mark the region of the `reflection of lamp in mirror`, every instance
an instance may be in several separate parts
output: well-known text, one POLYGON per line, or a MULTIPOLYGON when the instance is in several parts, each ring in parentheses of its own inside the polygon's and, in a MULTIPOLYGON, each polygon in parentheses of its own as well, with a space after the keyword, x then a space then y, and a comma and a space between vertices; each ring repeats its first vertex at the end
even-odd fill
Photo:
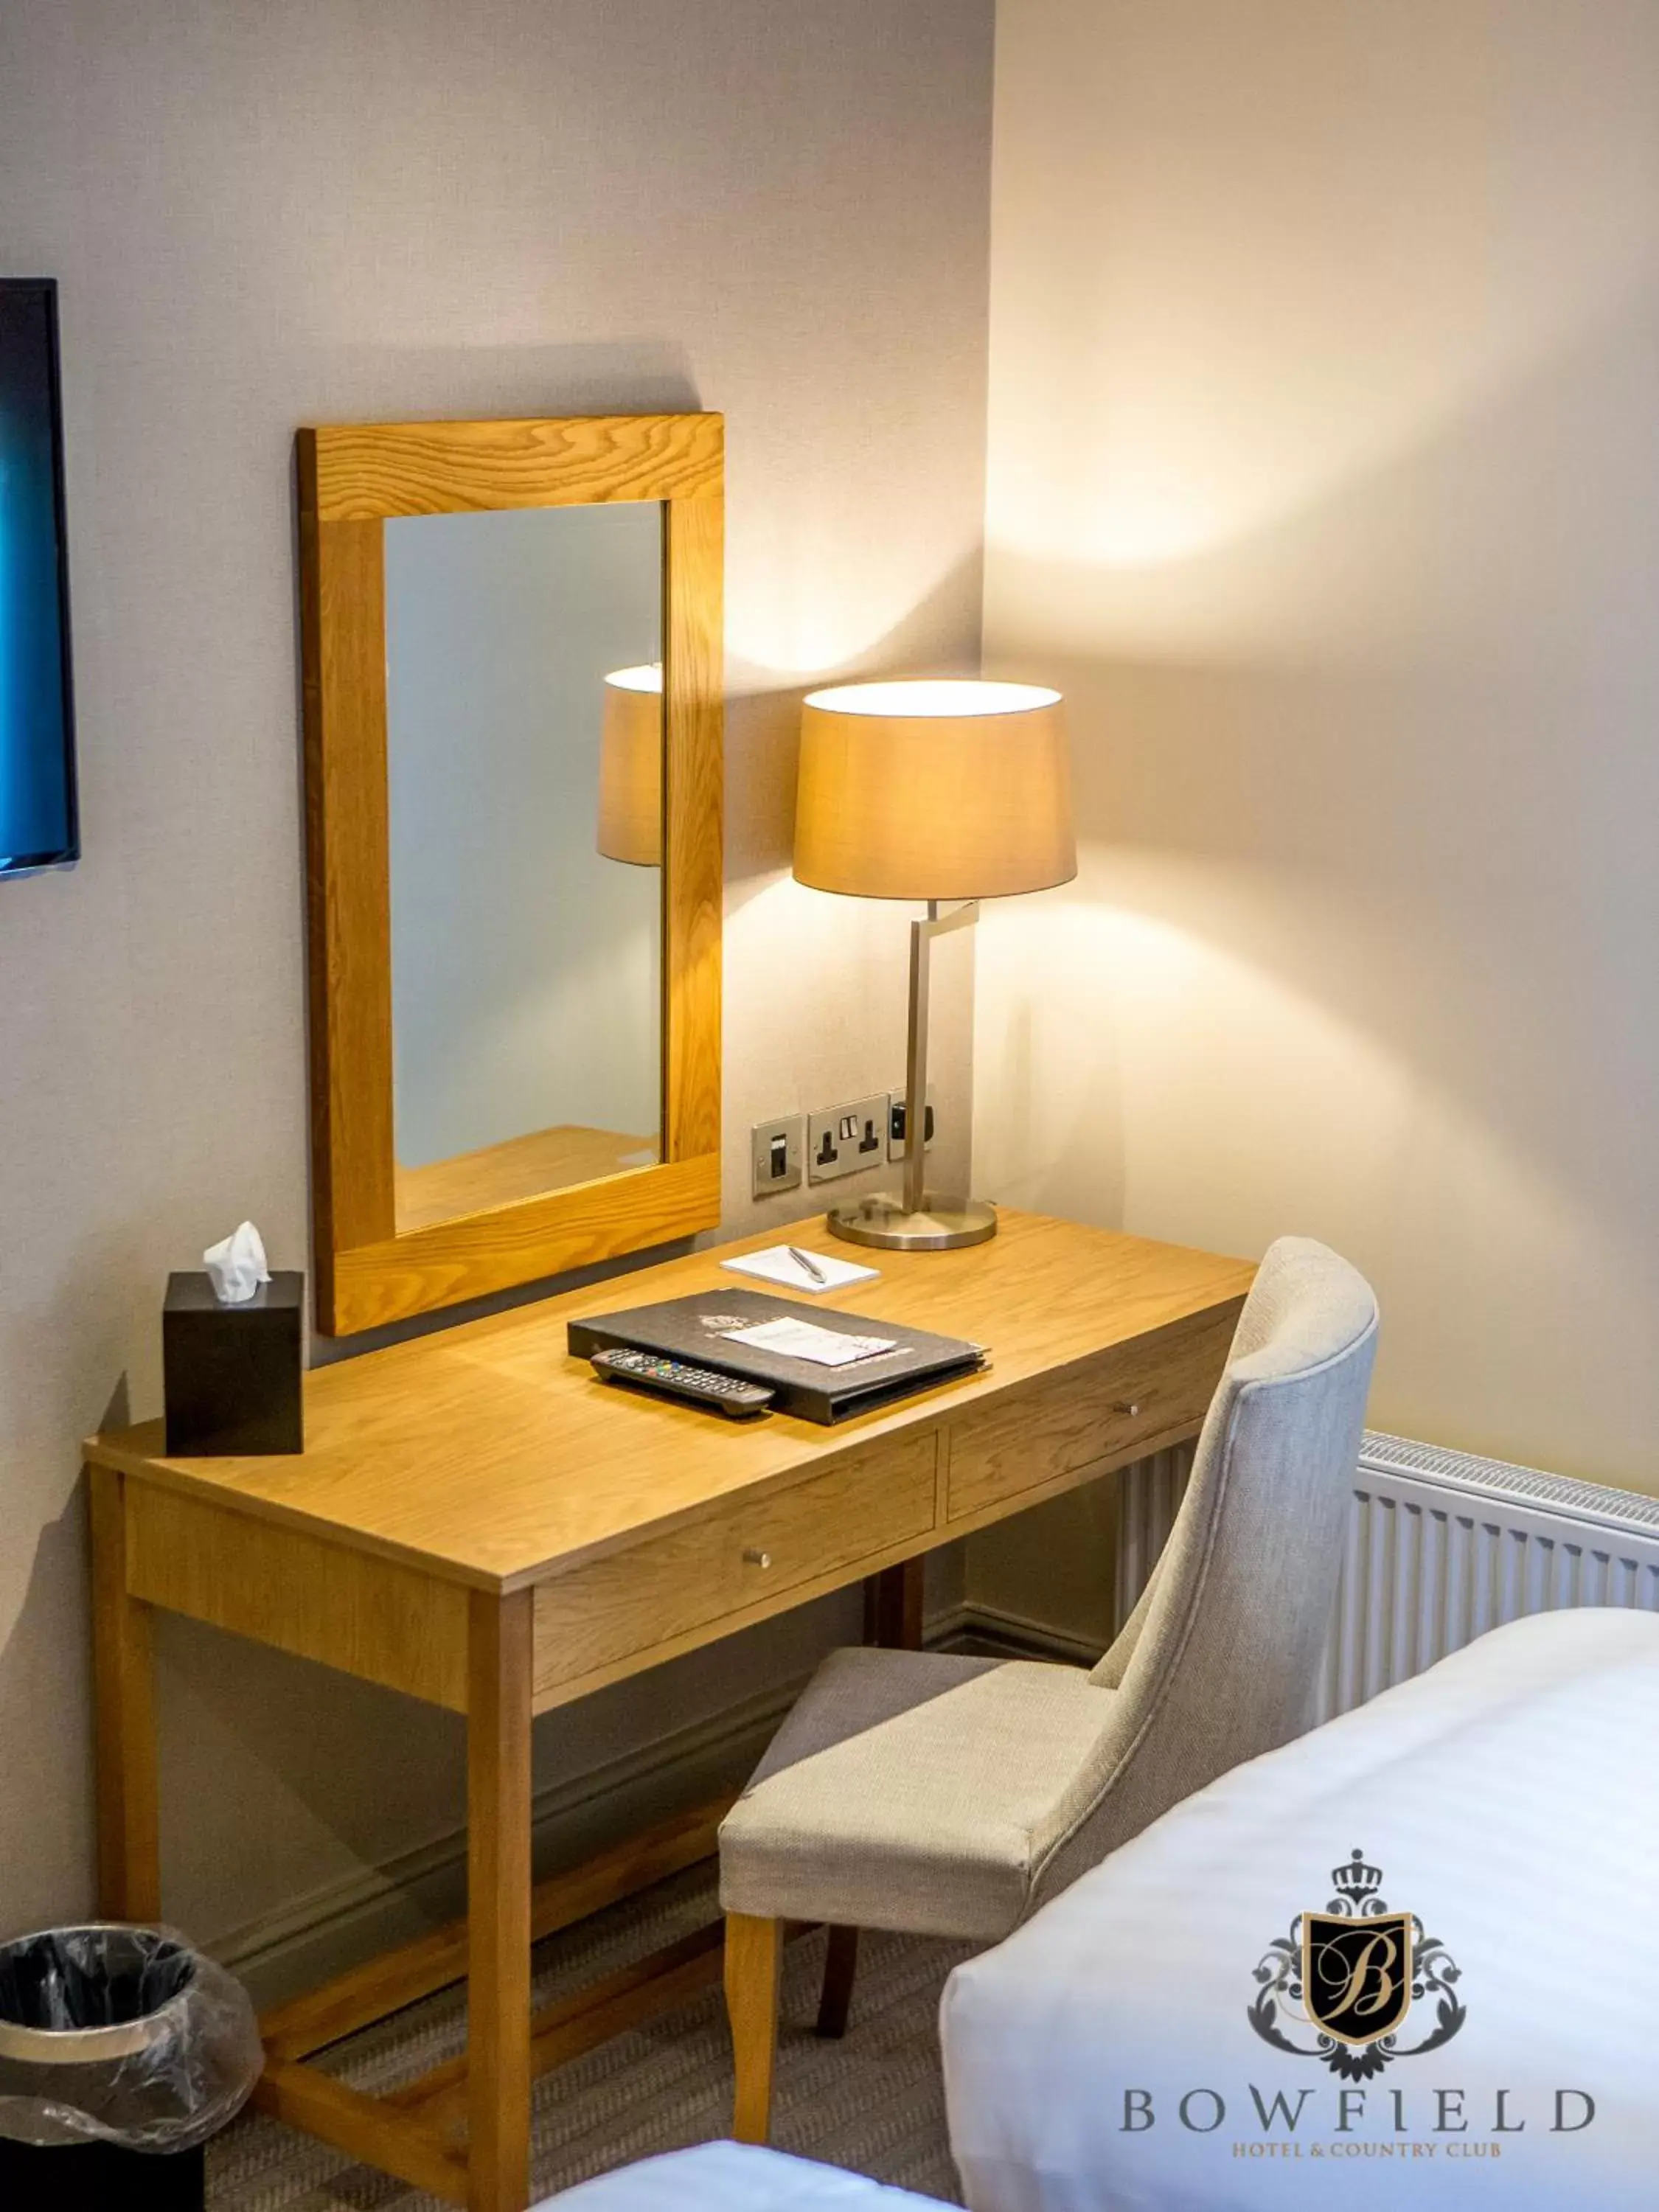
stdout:
POLYGON ((663 671, 659 664, 618 670, 605 676, 600 752, 598 850, 605 857, 631 865, 660 866, 662 856, 663 784, 663 671))
POLYGON ((869 683, 811 694, 803 706, 793 873, 803 884, 830 891, 927 902, 927 919, 912 921, 902 1195, 876 1195, 830 1211, 831 1232, 855 1243, 903 1249, 948 1249, 980 1243, 996 1232, 994 1208, 966 1198, 942 1198, 925 1191, 925 1117, 930 951, 937 937, 976 921, 979 898, 1050 888, 1076 875, 1067 745, 1060 694, 1030 685, 969 680, 869 683))

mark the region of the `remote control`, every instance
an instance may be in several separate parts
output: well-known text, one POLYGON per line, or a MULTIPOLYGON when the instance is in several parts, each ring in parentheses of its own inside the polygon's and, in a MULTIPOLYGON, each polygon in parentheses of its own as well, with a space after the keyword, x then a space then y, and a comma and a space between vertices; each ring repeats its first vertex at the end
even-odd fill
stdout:
POLYGON ((732 1419, 750 1418, 764 1412, 775 1401, 774 1390, 732 1376, 675 1359, 625 1347, 598 1351, 591 1355, 591 1364, 601 1379, 628 1383, 715 1409, 732 1419))

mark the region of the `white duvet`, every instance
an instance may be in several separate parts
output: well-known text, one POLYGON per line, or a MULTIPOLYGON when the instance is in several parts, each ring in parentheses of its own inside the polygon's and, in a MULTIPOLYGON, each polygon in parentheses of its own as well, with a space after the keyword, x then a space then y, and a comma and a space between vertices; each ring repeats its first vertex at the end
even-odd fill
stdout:
POLYGON ((745 2144, 720 2141, 647 2160, 589 2181, 544 2203, 534 2212, 946 2212, 935 2203, 838 2169, 745 2144))
POLYGON ((1655 2212, 1659 2206, 1659 1616, 1581 1609, 1536 1617, 1497 1632, 1369 1705, 1209 1786, 1084 1878, 1003 1945, 956 1971, 944 1994, 942 2030, 951 2140, 972 2212, 1244 2212, 1246 2208, 1492 2207, 1508 2212, 1655 2212), (1355 1918, 1370 1905, 1417 1921, 1416 2000, 1366 2079, 1342 2078, 1315 2025, 1306 2018, 1291 1923, 1334 1905, 1355 1918))

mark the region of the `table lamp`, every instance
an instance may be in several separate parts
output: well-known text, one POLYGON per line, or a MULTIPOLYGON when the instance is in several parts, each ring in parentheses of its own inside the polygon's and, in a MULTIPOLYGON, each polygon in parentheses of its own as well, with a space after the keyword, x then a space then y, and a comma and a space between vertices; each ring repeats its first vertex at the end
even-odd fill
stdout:
POLYGON ((635 866, 661 866, 663 793, 663 671, 658 664, 617 670, 605 677, 599 767, 599 796, 597 848, 602 856, 635 866))
POLYGON ((906 1249, 948 1249, 981 1243, 996 1233, 995 1209, 969 1198, 940 1197, 925 1189, 926 1101, 930 952, 937 938, 977 921, 979 900, 1055 886, 1076 875, 1067 748, 1060 696, 1051 689, 978 680, 870 682, 813 692, 803 704, 793 875, 814 888, 861 896, 927 902, 927 915, 911 923, 903 1189, 832 1207, 827 1220, 831 1233, 859 1244, 906 1249))

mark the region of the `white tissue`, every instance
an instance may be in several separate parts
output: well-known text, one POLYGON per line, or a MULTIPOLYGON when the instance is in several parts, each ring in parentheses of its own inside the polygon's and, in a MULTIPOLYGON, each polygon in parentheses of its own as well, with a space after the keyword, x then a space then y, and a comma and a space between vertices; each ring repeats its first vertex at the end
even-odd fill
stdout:
POLYGON ((228 1237, 205 1250, 202 1257, 221 1304, 243 1304, 253 1298, 259 1285, 270 1280, 264 1243, 257 1227, 246 1220, 228 1237))

